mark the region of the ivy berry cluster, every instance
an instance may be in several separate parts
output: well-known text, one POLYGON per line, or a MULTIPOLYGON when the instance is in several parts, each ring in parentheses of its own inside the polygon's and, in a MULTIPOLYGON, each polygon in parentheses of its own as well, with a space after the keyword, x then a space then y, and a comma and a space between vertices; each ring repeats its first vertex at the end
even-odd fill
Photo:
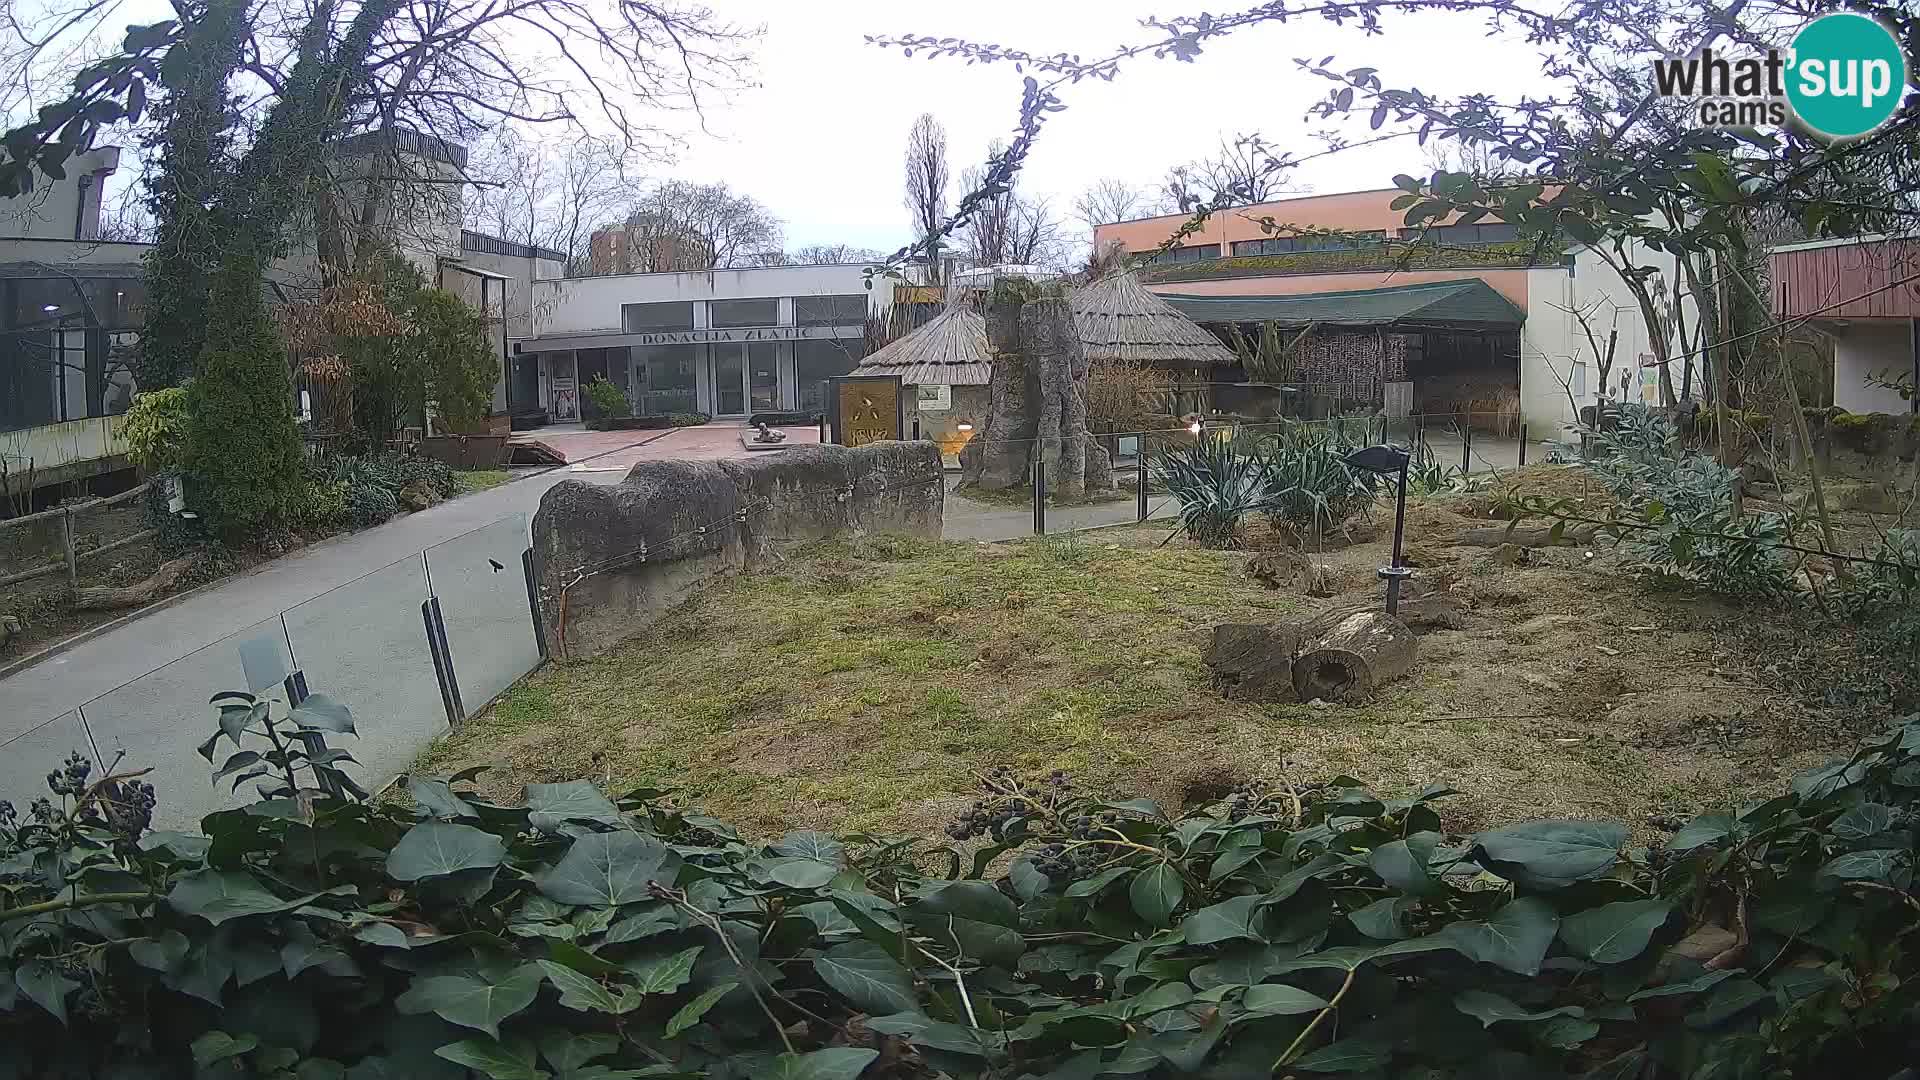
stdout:
POLYGON ((955 818, 946 828, 946 835, 957 841, 989 836, 1004 841, 1008 829, 1018 820, 1039 817, 1057 821, 1065 809, 1079 798, 1064 770, 1055 769, 1043 781, 1027 783, 1008 766, 997 766, 981 778, 982 797, 974 802, 968 811, 955 818))

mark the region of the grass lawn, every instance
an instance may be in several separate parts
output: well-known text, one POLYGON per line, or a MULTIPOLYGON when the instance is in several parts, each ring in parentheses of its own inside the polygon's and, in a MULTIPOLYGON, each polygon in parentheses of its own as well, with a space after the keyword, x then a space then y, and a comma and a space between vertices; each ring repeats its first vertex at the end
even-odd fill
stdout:
POLYGON ((487 490, 505 483, 512 479, 512 474, 506 470, 472 470, 456 472, 455 477, 460 486, 462 494, 487 490))
POLYGON ((802 825, 840 830, 931 831, 972 800, 977 774, 1000 763, 1027 770, 1066 769, 1087 787, 1122 798, 1145 794, 1172 804, 1207 800, 1249 777, 1321 779, 1347 773, 1387 793, 1445 781, 1466 793, 1444 805, 1455 829, 1532 816, 1613 817, 1644 828, 1650 813, 1685 813, 1725 806, 1824 758, 1850 735, 1753 667, 1770 662, 1736 636, 1747 617, 1695 598, 1649 592, 1571 548, 1541 553, 1530 566, 1497 566, 1488 550, 1443 544, 1481 506, 1429 500, 1410 508, 1409 537, 1422 589, 1449 589, 1472 608, 1470 628, 1423 636, 1414 673, 1365 706, 1250 704, 1220 698, 1200 657, 1214 623, 1281 620, 1374 595, 1391 520, 1374 520, 1351 547, 1318 556, 1332 567, 1342 595, 1325 600, 1259 585, 1243 571, 1247 553, 1192 549, 1152 528, 995 544, 859 539, 804 548, 771 570, 716 583, 651 630, 600 658, 541 672, 424 754, 417 768, 428 775, 493 763, 480 782, 494 797, 517 799, 522 784, 588 777, 615 790, 643 784, 671 788, 748 831, 771 834, 802 825))

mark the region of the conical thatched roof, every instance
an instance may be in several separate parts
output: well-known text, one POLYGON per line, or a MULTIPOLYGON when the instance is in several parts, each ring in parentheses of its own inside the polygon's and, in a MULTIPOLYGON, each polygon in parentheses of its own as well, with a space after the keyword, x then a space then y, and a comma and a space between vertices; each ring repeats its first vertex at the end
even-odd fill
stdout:
POLYGON ((1145 287, 1134 272, 1124 269, 1070 293, 1076 331, 1090 360, 1113 359, 1152 363, 1181 363, 1193 365, 1231 365, 1237 363, 1236 356, 1213 336, 1145 287))
POLYGON ((916 329, 861 359, 854 372, 865 375, 899 375, 906 385, 988 385, 991 374, 984 317, 966 305, 957 303, 916 329))

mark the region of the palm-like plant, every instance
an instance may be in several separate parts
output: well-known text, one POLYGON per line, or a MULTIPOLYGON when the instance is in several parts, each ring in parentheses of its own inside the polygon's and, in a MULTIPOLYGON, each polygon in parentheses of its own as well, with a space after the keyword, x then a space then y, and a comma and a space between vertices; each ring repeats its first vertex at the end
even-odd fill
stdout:
POLYGON ((1180 503, 1180 526, 1194 542, 1206 547, 1227 548, 1238 546, 1243 518, 1264 508, 1263 462, 1259 453, 1233 440, 1202 435, 1190 446, 1174 446, 1162 451, 1152 462, 1156 478, 1180 503))

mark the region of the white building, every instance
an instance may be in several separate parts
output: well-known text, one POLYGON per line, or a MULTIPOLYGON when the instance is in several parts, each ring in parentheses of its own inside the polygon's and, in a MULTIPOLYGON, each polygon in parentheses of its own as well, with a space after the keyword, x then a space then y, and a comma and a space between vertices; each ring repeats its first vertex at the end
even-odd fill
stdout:
POLYGON ((889 283, 870 284, 861 265, 813 265, 605 276, 533 283, 533 334, 516 344, 511 395, 518 402, 533 395, 556 423, 581 418, 585 385, 604 376, 625 392, 636 416, 699 412, 718 417, 740 417, 763 412, 818 413, 824 406, 821 386, 828 377, 849 373, 864 353, 868 319, 884 317, 893 292, 889 283), (519 363, 527 355, 537 358, 530 367, 519 363))

